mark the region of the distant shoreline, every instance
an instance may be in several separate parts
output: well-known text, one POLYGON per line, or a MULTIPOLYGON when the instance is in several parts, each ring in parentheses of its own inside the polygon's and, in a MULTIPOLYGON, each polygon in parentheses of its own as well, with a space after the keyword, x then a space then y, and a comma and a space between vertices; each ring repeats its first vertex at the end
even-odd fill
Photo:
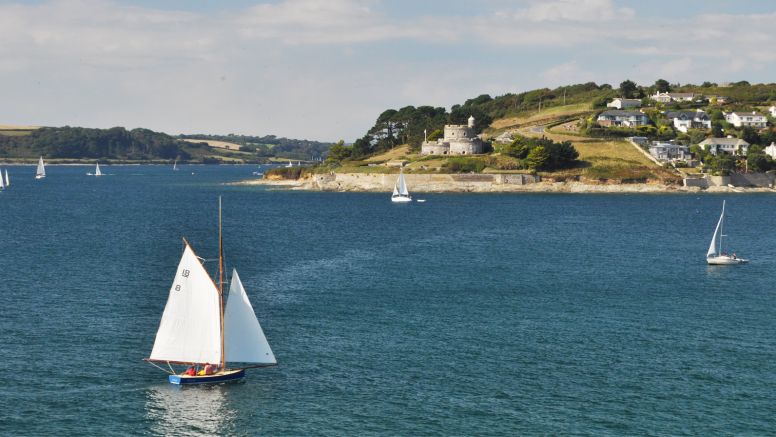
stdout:
MULTIPOLYGON (((606 183, 594 184, 575 181, 559 182, 544 181, 524 184, 503 184, 486 182, 454 181, 451 174, 405 174, 411 193, 585 193, 595 194, 599 193, 644 194, 697 193, 774 193, 776 190, 770 188, 714 187, 705 188, 647 183, 606 183)), ((229 185, 258 185, 291 190, 342 192, 381 192, 390 193, 396 178, 396 174, 349 174, 336 173, 328 175, 316 175, 317 177, 294 180, 276 180, 252 179, 233 183, 229 185)))

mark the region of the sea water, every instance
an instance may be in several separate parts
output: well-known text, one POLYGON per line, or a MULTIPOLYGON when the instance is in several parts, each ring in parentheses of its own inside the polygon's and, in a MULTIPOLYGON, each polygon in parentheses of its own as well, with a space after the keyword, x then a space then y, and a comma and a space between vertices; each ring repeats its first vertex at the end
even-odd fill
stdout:
POLYGON ((291 191, 223 184, 251 177, 254 166, 181 166, 180 172, 159 166, 103 166, 104 178, 86 177, 91 167, 48 166, 45 180, 34 181, 34 167, 9 167, 13 186, 0 194, 0 415, 0 433, 7 435, 100 435, 123 434, 183 435, 558 434, 767 434, 776 430, 776 286, 773 278, 776 265, 776 198, 768 194, 595 195, 531 194, 416 194, 427 203, 392 204, 389 193, 327 193, 291 191), (223 196, 226 267, 237 268, 278 361, 278 367, 250 370, 243 382, 205 387, 177 387, 166 382, 166 374, 146 363, 186 237, 211 272, 217 267, 217 196, 223 196), (725 245, 752 262, 739 267, 708 267, 704 259, 724 198, 729 209, 725 245))

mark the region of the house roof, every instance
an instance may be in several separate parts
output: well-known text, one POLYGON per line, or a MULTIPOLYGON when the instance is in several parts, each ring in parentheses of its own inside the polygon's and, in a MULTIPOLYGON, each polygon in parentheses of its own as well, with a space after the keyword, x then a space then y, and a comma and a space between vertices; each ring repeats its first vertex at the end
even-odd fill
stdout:
POLYGON ((619 110, 607 110, 598 115, 601 116, 637 116, 642 117, 640 116, 646 117, 646 114, 639 111, 619 110))
POLYGON ((698 144, 703 145, 730 145, 747 146, 750 144, 742 139, 734 138, 720 138, 712 137, 706 139, 698 144))
POLYGON ((625 98, 617 97, 612 100, 619 100, 625 102, 641 102, 641 99, 631 99, 625 98))
POLYGON ((708 119, 708 115, 702 111, 668 111, 665 116, 669 119, 684 117, 684 119, 694 119, 698 118, 703 119, 708 119))

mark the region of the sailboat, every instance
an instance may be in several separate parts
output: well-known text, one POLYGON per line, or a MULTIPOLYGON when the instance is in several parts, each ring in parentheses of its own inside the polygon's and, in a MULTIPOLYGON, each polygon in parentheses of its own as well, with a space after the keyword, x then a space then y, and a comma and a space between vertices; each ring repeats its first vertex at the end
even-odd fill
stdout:
POLYGON ((393 193, 391 198, 392 202, 411 202, 412 199, 408 191, 407 187, 403 173, 403 169, 400 169, 400 174, 398 179, 394 187, 393 193))
POLYGON ((177 164, 177 158, 174 162, 173 171, 178 171, 177 164))
POLYGON ((246 368, 274 366, 277 362, 258 321, 238 274, 234 268, 227 300, 224 294, 224 273, 223 246, 221 234, 221 200, 219 196, 219 261, 218 286, 210 276, 188 242, 184 239, 185 248, 176 273, 162 317, 150 357, 145 360, 163 370, 167 370, 153 363, 166 363, 170 369, 168 379, 171 384, 196 384, 224 382, 244 378, 246 368), (185 373, 175 373, 171 364, 183 364, 191 366, 185 373), (246 367, 227 368, 229 363, 251 363, 246 367), (208 374, 207 369, 216 364, 215 370, 208 374), (204 367, 201 371, 195 372, 198 367, 204 367))
POLYGON ((45 165, 44 164, 42 156, 41 156, 38 163, 35 178, 38 179, 42 179, 46 177, 45 165))
MULTIPOLYGON (((6 184, 2 175, 2 173, 0 170, 0 191, 4 190, 5 189, 7 184, 6 184)), ((6 169, 6 173, 7 175, 7 171, 6 169)))
POLYGON ((722 248, 722 240, 726 235, 722 234, 725 211, 725 201, 723 200, 722 212, 713 235, 707 254, 707 263, 710 265, 729 265, 742 264, 748 262, 748 260, 740 258, 734 253, 731 255, 724 252, 722 248))
POLYGON ((10 185, 10 181, 8 171, 9 170, 5 169, 5 187, 9 187, 10 185))
POLYGON ((99 164, 100 163, 96 163, 96 166, 95 171, 92 175, 92 173, 87 173, 87 175, 92 176, 101 176, 103 175, 100 169, 99 164))
POLYGON ((288 161, 287 165, 284 167, 289 168, 290 168, 294 167, 294 165, 292 161, 288 161))

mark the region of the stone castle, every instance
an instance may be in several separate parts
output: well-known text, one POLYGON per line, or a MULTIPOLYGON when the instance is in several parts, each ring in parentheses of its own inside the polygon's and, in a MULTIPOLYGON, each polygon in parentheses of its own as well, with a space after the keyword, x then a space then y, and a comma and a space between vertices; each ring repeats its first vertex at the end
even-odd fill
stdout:
POLYGON ((475 133, 475 120, 473 116, 470 116, 467 125, 444 125, 444 137, 435 141, 424 141, 421 146, 421 155, 458 155, 479 154, 483 153, 484 146, 482 141, 475 133))

